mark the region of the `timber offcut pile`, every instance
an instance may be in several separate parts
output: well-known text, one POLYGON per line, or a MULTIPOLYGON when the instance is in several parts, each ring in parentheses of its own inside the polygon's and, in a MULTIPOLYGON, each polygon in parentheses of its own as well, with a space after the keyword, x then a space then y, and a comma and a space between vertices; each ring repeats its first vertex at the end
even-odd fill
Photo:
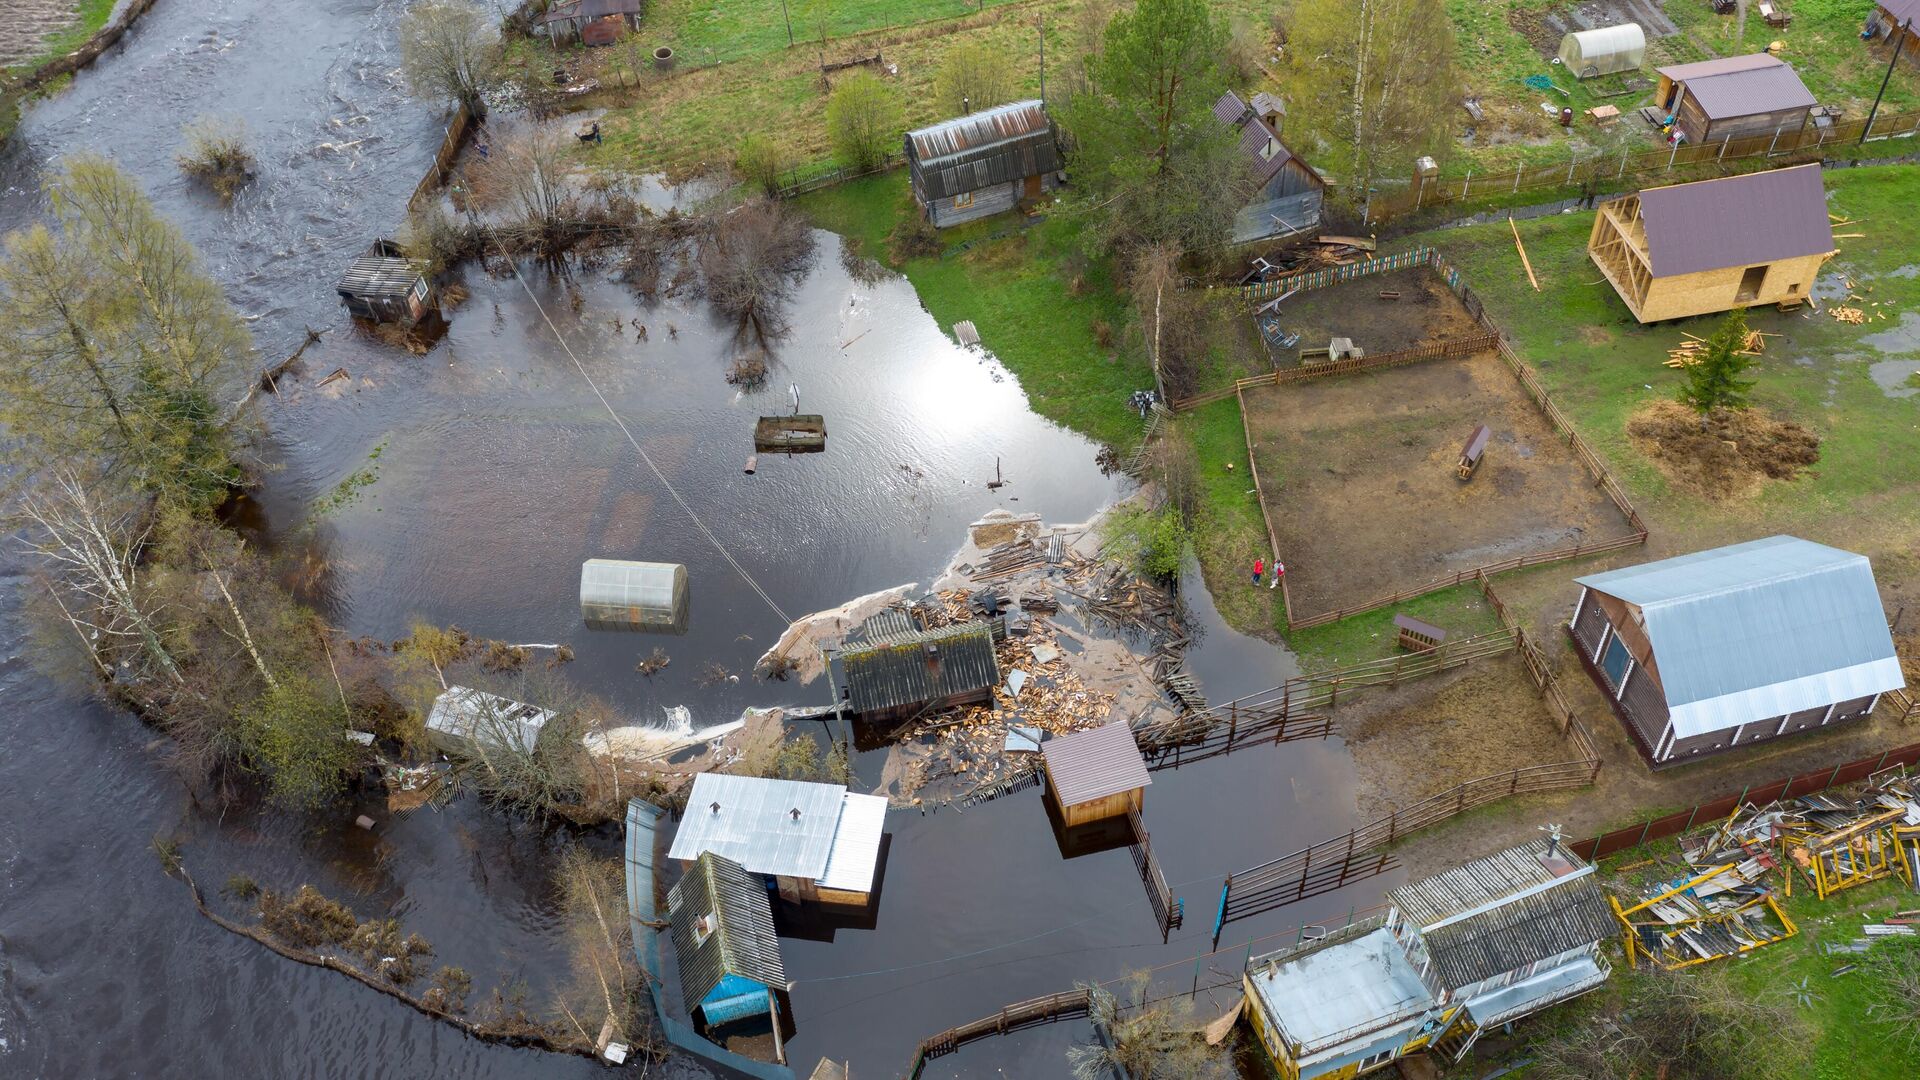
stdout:
MULTIPOLYGON (((1704 338, 1683 332, 1683 342, 1668 350, 1668 359, 1663 363, 1671 368, 1684 368, 1698 363, 1704 355, 1707 342, 1704 338)), ((1780 335, 1749 331, 1737 355, 1748 356, 1759 356, 1765 351, 1765 337, 1780 335)))

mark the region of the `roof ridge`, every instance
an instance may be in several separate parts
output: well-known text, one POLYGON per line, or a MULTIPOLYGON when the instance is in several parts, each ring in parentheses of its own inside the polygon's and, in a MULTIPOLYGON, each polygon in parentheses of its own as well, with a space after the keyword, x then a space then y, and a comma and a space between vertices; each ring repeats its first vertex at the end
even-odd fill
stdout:
POLYGON ((1858 553, 1847 552, 1850 558, 1846 560, 1789 572, 1782 572, 1762 578, 1752 578, 1687 595, 1637 604, 1644 610, 1657 609, 1709 599, 1762 587, 1814 576, 1851 567, 1858 564, 1854 561, 1867 562, 1867 557, 1858 553))

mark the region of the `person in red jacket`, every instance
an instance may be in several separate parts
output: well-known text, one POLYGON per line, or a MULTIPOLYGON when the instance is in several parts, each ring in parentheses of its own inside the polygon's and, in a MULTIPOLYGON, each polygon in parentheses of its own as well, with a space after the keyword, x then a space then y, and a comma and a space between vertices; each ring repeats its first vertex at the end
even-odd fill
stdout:
POLYGON ((1260 584, 1265 568, 1265 563, 1263 558, 1257 557, 1253 565, 1252 576, 1252 584, 1256 586, 1260 584))

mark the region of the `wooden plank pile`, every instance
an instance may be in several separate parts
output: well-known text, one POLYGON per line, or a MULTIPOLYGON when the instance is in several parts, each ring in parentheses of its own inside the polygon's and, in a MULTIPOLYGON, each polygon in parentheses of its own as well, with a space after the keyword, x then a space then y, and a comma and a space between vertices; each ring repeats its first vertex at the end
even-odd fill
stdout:
MULTIPOLYGON (((1671 368, 1684 368, 1699 363, 1704 354, 1707 339, 1683 332, 1684 341, 1669 350, 1664 366, 1671 368)), ((1765 347, 1765 338, 1780 335, 1763 333, 1759 331, 1749 331, 1741 349, 1736 354, 1746 356, 1757 356, 1763 354, 1765 347)))

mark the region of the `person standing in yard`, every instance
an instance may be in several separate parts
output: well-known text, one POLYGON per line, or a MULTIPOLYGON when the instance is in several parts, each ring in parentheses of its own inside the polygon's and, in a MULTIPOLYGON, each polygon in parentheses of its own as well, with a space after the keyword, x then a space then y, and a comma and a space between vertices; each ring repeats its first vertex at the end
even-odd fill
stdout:
POLYGON ((1276 557, 1272 564, 1271 582, 1269 585, 1270 590, 1277 588, 1280 583, 1281 578, 1285 572, 1285 568, 1283 562, 1276 557))
POLYGON ((1257 587, 1260 583, 1265 569, 1265 563, 1263 558, 1257 557, 1253 565, 1252 578, 1252 584, 1257 587))

